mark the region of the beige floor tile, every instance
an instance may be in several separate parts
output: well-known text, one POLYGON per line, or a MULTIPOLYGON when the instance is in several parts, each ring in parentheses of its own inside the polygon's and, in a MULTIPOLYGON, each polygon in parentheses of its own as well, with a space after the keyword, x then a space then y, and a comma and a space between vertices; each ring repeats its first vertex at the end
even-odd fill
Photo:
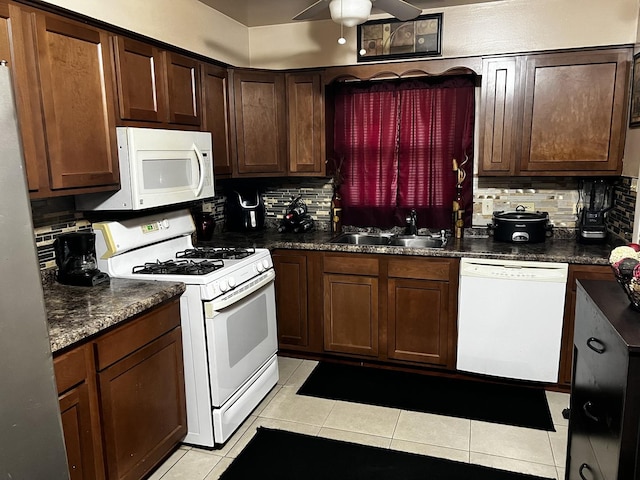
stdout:
POLYGON ((395 439, 432 445, 460 450, 469 451, 470 437, 471 421, 467 419, 456 418, 424 413, 408 411, 402 410, 393 438, 395 439))
POLYGON ((557 473, 557 479, 563 480, 565 479, 565 475, 566 469, 563 467, 556 467, 557 473))
POLYGON ((547 465, 555 465, 548 434, 546 431, 475 421, 471 421, 471 431, 470 452, 480 453, 547 465))
POLYGON ((207 475, 212 471, 215 466, 223 457, 207 451, 194 448, 185 453, 178 461, 162 478, 162 480, 204 480, 207 475))
POLYGON ((284 386, 278 392, 272 400, 260 414, 260 417, 264 417, 321 426, 323 425, 336 402, 332 400, 323 399, 300 395, 296 395, 297 387, 291 386, 284 386))
POLYGON ((318 363, 317 361, 307 360, 303 360, 301 364, 298 367, 292 374, 287 381, 285 385, 288 386, 294 386, 298 388, 304 383, 309 375, 317 365, 318 363))
POLYGON ((568 408, 570 401, 570 395, 567 393, 550 391, 546 391, 546 395, 553 421, 554 425, 559 425, 568 426, 568 420, 563 418, 562 413, 563 409, 568 408))
POLYGON ((278 364, 279 376, 278 385, 284 385, 288 381, 290 377, 297 368, 302 364, 303 360, 289 357, 282 356, 278 356, 278 364))
POLYGON ((337 401, 324 423, 323 427, 343 430, 392 438, 401 410, 384 407, 337 401))
POLYGON ((422 443, 419 443, 396 439, 392 439, 390 448, 396 450, 424 455, 468 463, 469 461, 469 454, 468 450, 461 450, 422 443))
POLYGON ((227 453, 226 457, 231 458, 235 458, 246 446, 256 433, 258 427, 263 426, 261 427, 290 431, 315 436, 319 433, 320 427, 296 422, 292 422, 275 419, 263 418, 262 417, 257 419, 245 433, 241 437, 231 450, 227 453))
POLYGON ((472 451, 470 454, 470 463, 475 464, 482 465, 498 469, 511 471, 540 476, 546 478, 557 479, 557 469, 553 466, 547 465, 508 458, 478 453, 472 451))
POLYGON ((383 448, 389 448, 391 441, 390 437, 384 437, 336 429, 322 427, 319 432, 318 436, 337 440, 383 448))
POLYGON ((148 480, 159 480, 185 455, 190 448, 185 448, 181 446, 162 464, 152 473, 148 480))
POLYGON ((548 432, 551 444, 555 465, 559 467, 564 467, 565 465, 567 451, 568 431, 568 427, 556 425, 556 432, 548 432))
POLYGON ((205 477, 205 480, 218 480, 234 459, 232 458, 222 458, 214 467, 210 473, 205 477))

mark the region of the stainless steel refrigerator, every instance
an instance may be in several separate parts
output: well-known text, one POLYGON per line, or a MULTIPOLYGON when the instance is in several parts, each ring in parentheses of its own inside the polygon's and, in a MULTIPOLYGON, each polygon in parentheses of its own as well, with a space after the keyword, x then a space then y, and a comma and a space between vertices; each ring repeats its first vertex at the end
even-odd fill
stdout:
POLYGON ((0 340, 0 479, 56 480, 69 478, 49 340, 47 322, 33 230, 31 211, 9 68, 4 62, 0 66, 0 340))

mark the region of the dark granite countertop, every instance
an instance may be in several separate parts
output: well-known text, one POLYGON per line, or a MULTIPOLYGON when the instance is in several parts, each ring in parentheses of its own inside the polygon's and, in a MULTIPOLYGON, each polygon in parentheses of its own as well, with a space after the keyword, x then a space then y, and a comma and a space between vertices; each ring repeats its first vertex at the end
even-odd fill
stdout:
POLYGON ((213 240, 199 244, 206 245, 236 247, 259 247, 273 249, 293 249, 364 253, 412 255, 436 257, 465 257, 573 263, 577 264, 608 265, 609 252, 615 247, 609 244, 601 244, 587 245, 579 243, 574 239, 550 238, 541 243, 513 243, 497 242, 490 237, 466 236, 462 239, 450 238, 444 249, 428 248, 413 248, 389 246, 354 245, 336 244, 330 243, 331 236, 330 232, 318 231, 300 234, 292 233, 280 233, 274 230, 265 230, 257 232, 223 232, 215 236, 213 240))
POLYGON ((56 352, 88 338, 112 326, 165 301, 181 294, 185 291, 185 284, 176 282, 142 281, 111 278, 110 282, 92 287, 78 287, 62 285, 55 282, 47 282, 43 284, 45 305, 49 326, 49 334, 52 352, 56 352))

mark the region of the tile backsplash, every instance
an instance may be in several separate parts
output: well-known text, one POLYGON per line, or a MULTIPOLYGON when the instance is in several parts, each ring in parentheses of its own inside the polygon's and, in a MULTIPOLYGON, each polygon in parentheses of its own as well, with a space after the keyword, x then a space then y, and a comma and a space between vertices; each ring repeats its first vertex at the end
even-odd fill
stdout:
MULTIPOLYGON (((563 177, 551 178, 533 177, 505 178, 474 177, 473 212, 473 226, 479 229, 486 227, 491 220, 492 213, 482 213, 482 202, 488 199, 494 210, 514 210, 520 203, 533 204, 536 210, 548 212, 552 223, 558 228, 575 229, 577 220, 576 205, 579 199, 579 179, 563 177)), ((254 183, 262 193, 266 208, 266 228, 276 228, 292 197, 301 194, 318 230, 328 230, 330 201, 333 193, 331 180, 327 178, 273 178, 254 183)), ((82 212, 76 212, 73 197, 51 198, 31 201, 35 237, 41 271, 56 267, 53 244, 56 234, 91 229, 91 223, 82 212)), ((631 188, 631 179, 623 176, 614 186, 614 207, 610 213, 608 228, 611 234, 630 241, 633 228, 636 194, 631 188)), ((226 190, 231 189, 238 182, 245 183, 246 181, 224 180, 216 185, 217 196, 208 202, 218 230, 224 228, 226 190)), ((194 211, 202 210, 203 202, 187 206, 194 211)))

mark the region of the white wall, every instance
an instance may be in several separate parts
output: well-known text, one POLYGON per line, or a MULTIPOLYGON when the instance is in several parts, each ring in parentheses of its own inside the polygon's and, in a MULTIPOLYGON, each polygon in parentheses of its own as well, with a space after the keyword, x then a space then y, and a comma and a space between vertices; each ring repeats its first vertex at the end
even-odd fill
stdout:
POLYGON ((249 37, 247 27, 214 10, 197 0, 48 0, 48 3, 64 8, 146 36, 236 66, 249 66, 249 37))
MULTIPOLYGON (((505 0, 493 2, 429 10, 423 13, 444 12, 442 49, 443 57, 457 57, 602 45, 633 44, 636 40, 638 25, 638 0, 505 0)), ((356 28, 345 29, 346 46, 338 46, 337 39, 340 35, 340 27, 330 20, 310 22, 299 22, 273 26, 249 28, 250 62, 252 67, 278 69, 356 64, 356 28)))

